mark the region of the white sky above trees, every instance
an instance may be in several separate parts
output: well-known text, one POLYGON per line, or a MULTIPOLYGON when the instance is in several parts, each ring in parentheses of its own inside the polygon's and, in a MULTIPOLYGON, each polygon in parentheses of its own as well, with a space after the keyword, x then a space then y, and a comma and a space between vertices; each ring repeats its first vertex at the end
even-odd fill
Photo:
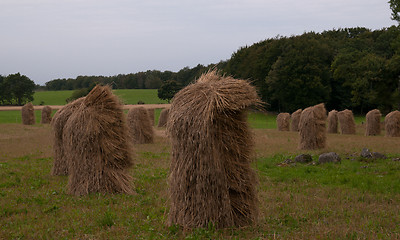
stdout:
POLYGON ((391 10, 386 0, 253 0, 149 0, 0 0, 0 74, 4 76, 18 72, 27 76, 38 85, 57 78, 74 78, 80 75, 100 75, 109 76, 150 70, 177 71, 186 66, 193 67, 200 63, 206 65, 228 59, 242 46, 246 46, 278 35, 283 36, 299 35, 311 31, 320 32, 327 30, 350 27, 365 27, 373 30, 396 25, 396 21, 391 20, 391 10))

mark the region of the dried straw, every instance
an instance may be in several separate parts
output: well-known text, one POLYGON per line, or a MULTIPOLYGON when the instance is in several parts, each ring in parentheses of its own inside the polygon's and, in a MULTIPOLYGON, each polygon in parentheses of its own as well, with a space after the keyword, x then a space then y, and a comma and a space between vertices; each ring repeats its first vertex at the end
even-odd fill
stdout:
POLYGON ((290 124, 291 128, 291 131, 295 131, 295 132, 299 131, 299 124, 300 118, 302 111, 302 109, 299 109, 297 110, 291 114, 291 126, 290 124))
POLYGON ((152 127, 149 116, 148 115, 148 111, 143 107, 139 107, 137 108, 133 108, 129 110, 127 118, 128 126, 130 131, 130 135, 132 140, 134 144, 140 144, 153 143, 154 135, 153 127, 152 127))
POLYGON ((48 124, 50 123, 52 119, 51 115, 52 111, 51 107, 47 106, 45 106, 44 108, 43 106, 41 117, 41 123, 44 124, 48 124))
POLYGON ((326 111, 323 103, 307 108, 303 110, 300 118, 299 127, 300 140, 299 144, 299 148, 305 150, 320 149, 325 147, 326 143, 326 111))
POLYGON ((65 145, 63 142, 63 135, 64 127, 67 121, 70 117, 80 106, 84 99, 85 98, 80 98, 64 106, 59 110, 55 113, 52 119, 51 124, 53 131, 53 155, 54 161, 51 173, 53 175, 68 175, 68 166, 65 151, 65 145))
POLYGON ((251 149, 253 145, 253 138, 246 121, 246 108, 251 105, 260 103, 255 89, 246 80, 236 80, 231 77, 219 76, 215 70, 202 75, 195 83, 186 87, 176 94, 172 102, 167 128, 167 132, 170 137, 172 145, 172 155, 169 180, 170 209, 167 221, 168 225, 177 224, 185 228, 206 227, 213 223, 218 228, 249 225, 255 221, 258 213, 256 190, 257 178, 250 165, 251 161, 251 149))
POLYGON ((152 109, 147 109, 148 113, 148 114, 150 121, 151 126, 154 126, 155 120, 155 109, 151 108, 152 109))
POLYGON ((34 125, 35 123, 35 116, 33 104, 30 102, 26 104, 21 108, 21 113, 22 121, 23 125, 34 125))
POLYGON ((365 135, 368 136, 380 135, 381 129, 381 123, 380 125, 381 116, 382 116, 379 110, 377 109, 376 109, 369 111, 366 115, 366 130, 365 135))
POLYGON ((327 132, 330 133, 338 133, 338 111, 334 110, 333 110, 328 113, 327 123, 328 122, 327 132))
POLYGON ((400 112, 396 110, 397 111, 393 111, 386 115, 385 120, 385 127, 386 135, 384 136, 391 137, 400 137, 400 112))
POLYGON ((341 134, 356 134, 356 131, 354 118, 353 114, 351 110, 345 109, 345 110, 338 112, 338 119, 341 131, 341 134))
POLYGON ((158 125, 158 127, 165 127, 167 123, 169 115, 169 108, 166 108, 162 110, 160 114, 158 125))
POLYGON ((65 125, 63 133, 63 141, 65 144, 65 152, 67 156, 69 170, 68 193, 75 195, 85 195, 93 192, 106 193, 124 193, 133 194, 131 183, 132 177, 127 173, 128 168, 132 166, 131 149, 128 138, 128 129, 123 112, 121 103, 108 86, 103 87, 98 85, 87 95, 78 109, 70 116, 65 125))
POLYGON ((277 126, 278 131, 289 131, 290 127, 290 114, 288 113, 279 113, 276 118, 277 126))

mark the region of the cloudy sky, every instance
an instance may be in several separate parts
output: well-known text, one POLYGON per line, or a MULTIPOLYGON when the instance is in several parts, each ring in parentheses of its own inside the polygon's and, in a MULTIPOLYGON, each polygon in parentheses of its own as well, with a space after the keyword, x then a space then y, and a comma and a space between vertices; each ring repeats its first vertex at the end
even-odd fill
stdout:
POLYGON ((186 66, 193 67, 200 63, 206 65, 227 59, 242 46, 249 45, 278 35, 283 36, 299 35, 305 32, 312 31, 318 32, 347 27, 365 27, 373 30, 398 24, 390 19, 391 13, 387 0, 224 0, 44 0, 0 0, 0 75, 6 75, 18 72, 27 76, 41 86, 46 82, 58 78, 74 78, 80 75, 98 75, 109 76, 151 70, 166 70, 177 71, 186 66))

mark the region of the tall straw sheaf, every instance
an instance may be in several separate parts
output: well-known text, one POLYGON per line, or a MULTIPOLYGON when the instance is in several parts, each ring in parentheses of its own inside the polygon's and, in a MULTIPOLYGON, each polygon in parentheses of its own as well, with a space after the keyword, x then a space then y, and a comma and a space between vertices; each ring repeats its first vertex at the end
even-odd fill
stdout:
POLYGON ((151 109, 147 109, 149 118, 150 120, 151 126, 154 126, 155 120, 155 109, 153 108, 149 108, 151 109))
POLYGON ((171 109, 167 108, 164 108, 166 109, 163 109, 160 113, 158 125, 158 127, 165 127, 167 123, 169 116, 169 110, 171 109))
POLYGON ((253 144, 252 136, 246 121, 246 108, 260 102, 255 89, 246 80, 238 80, 225 76, 221 76, 214 70, 202 75, 195 83, 186 87, 176 94, 172 102, 167 128, 167 132, 171 140, 172 152, 169 181, 170 210, 167 221, 168 225, 179 225, 185 228, 206 227, 212 224, 219 228, 249 225, 256 220, 258 212, 256 188, 257 179, 255 173, 251 168, 251 148, 253 144))
POLYGON ((295 132, 299 131, 299 124, 300 118, 302 111, 302 109, 299 109, 297 110, 291 114, 290 119, 291 117, 291 122, 290 127, 291 125, 291 131, 295 131, 295 132))
POLYGON ((394 111, 393 111, 387 114, 385 118, 385 129, 386 133, 385 136, 390 137, 400 137, 400 111, 396 111, 398 110, 394 111))
POLYGON ((328 114, 327 122, 328 122, 327 132, 330 133, 338 133, 338 111, 335 110, 331 110, 328 114))
POLYGON ((276 121, 277 125, 277 129, 280 131, 289 131, 290 127, 290 114, 288 113, 279 113, 277 116, 276 121))
POLYGON ((63 141, 63 134, 65 125, 67 121, 70 117, 80 106, 84 99, 84 97, 80 98, 75 100, 76 101, 71 102, 64 106, 55 113, 52 119, 51 124, 53 131, 53 157, 54 161, 53 166, 51 172, 52 175, 68 175, 68 165, 66 157, 65 148, 65 144, 63 141))
POLYGON ((367 136, 380 135, 381 129, 381 116, 382 116, 379 110, 377 109, 373 109, 366 114, 366 130, 365 135, 367 136))
POLYGON ((302 111, 299 124, 299 133, 300 137, 299 148, 305 150, 320 149, 325 147, 326 143, 326 110, 323 103, 310 107, 308 107, 302 111))
POLYGON ((22 123, 25 125, 34 125, 35 123, 35 114, 33 104, 30 102, 26 104, 21 108, 21 113, 22 123))
POLYGON ((50 106, 47 106, 43 107, 43 108, 41 112, 41 123, 44 124, 49 124, 51 122, 52 118, 51 116, 52 110, 50 106))
POLYGON ((132 139, 133 143, 138 144, 140 144, 153 143, 154 135, 153 127, 151 124, 151 120, 148 115, 148 111, 143 107, 139 107, 137 108, 133 108, 128 111, 127 120, 131 139, 132 139))
POLYGON ((132 151, 128 138, 128 129, 122 107, 120 102, 116 96, 112 94, 110 87, 97 85, 85 98, 79 107, 69 118, 65 125, 63 133, 63 141, 65 144, 65 154, 67 157, 69 168, 68 193, 75 195, 83 195, 94 192, 105 193, 133 193, 131 180, 133 178, 128 174, 127 169, 132 166, 133 162, 131 155, 132 151))
POLYGON ((341 131, 341 134, 356 134, 355 122, 353 114, 351 110, 345 109, 345 110, 338 112, 338 119, 341 131))

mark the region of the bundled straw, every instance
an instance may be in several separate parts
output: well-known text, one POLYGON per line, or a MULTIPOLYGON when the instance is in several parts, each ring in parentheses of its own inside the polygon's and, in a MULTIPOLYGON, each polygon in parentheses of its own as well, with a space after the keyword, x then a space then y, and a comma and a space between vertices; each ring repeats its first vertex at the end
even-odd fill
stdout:
POLYGON ((382 115, 378 109, 376 109, 369 111, 366 115, 366 130, 365 135, 367 136, 380 135, 381 130, 381 126, 380 121, 382 115))
POLYGON ((43 106, 41 117, 41 123, 44 124, 48 124, 50 123, 52 119, 51 115, 52 111, 51 107, 47 106, 45 106, 44 108, 43 106))
POLYGON ((304 150, 308 150, 324 148, 326 144, 326 111, 323 103, 307 108, 302 111, 299 124, 299 131, 300 137, 299 148, 304 150))
POLYGON ((169 115, 169 110, 170 109, 166 108, 162 110, 160 114, 158 125, 158 127, 164 127, 166 126, 169 115))
POLYGON ((356 131, 354 117, 352 111, 347 109, 339 112, 338 113, 338 118, 341 131, 341 134, 356 134, 356 131))
POLYGON ((302 111, 302 109, 299 109, 297 110, 291 114, 291 131, 295 131, 295 132, 299 131, 299 124, 300 118, 302 111))
POLYGON ((153 143, 154 133, 153 128, 150 121, 151 121, 148 115, 148 111, 143 107, 139 107, 137 108, 133 108, 129 110, 127 118, 131 138, 133 141, 133 143, 138 144, 153 143))
POLYGON ((35 116, 33 104, 30 102, 26 104, 21 108, 21 112, 22 122, 24 125, 34 125, 35 123, 35 116))
POLYGON ((276 120, 277 124, 278 131, 289 131, 290 125, 290 114, 288 113, 279 113, 277 116, 276 120))
POLYGON ((84 99, 85 98, 80 98, 64 106, 55 113, 52 119, 51 124, 53 131, 53 155, 54 161, 51 173, 53 175, 68 175, 68 165, 65 153, 64 151, 65 145, 63 142, 63 132, 65 124, 74 111, 79 108, 84 99))
POLYGON ((260 103, 255 89, 246 80, 236 80, 231 77, 219 76, 215 70, 202 75, 195 83, 186 87, 176 94, 173 100, 167 127, 167 132, 171 139, 172 147, 172 155, 169 180, 171 204, 168 219, 168 225, 177 224, 185 228, 206 227, 213 223, 218 228, 249 225, 255 221, 258 213, 256 190, 255 186, 257 182, 256 176, 250 165, 251 148, 253 144, 252 136, 246 121, 246 108, 251 105, 260 103))
POLYGON ((147 109, 148 113, 148 114, 150 121, 151 126, 154 126, 155 120, 154 121, 155 117, 155 109, 147 109))
POLYGON ((397 111, 393 111, 386 115, 385 120, 385 127, 386 135, 384 136, 391 137, 400 137, 400 112, 396 110, 397 111))
POLYGON ((327 132, 330 133, 338 133, 338 111, 334 110, 333 110, 328 113, 327 123, 328 122, 327 132))
POLYGON ((108 86, 104 87, 98 85, 87 95, 80 105, 69 118, 66 123, 63 132, 63 141, 65 145, 65 154, 67 158, 69 169, 68 193, 75 195, 83 195, 94 192, 107 193, 133 193, 131 182, 131 176, 127 173, 127 169, 133 164, 131 156, 131 150, 128 138, 128 130, 123 113, 122 106, 116 96, 112 94, 111 90, 108 86))

